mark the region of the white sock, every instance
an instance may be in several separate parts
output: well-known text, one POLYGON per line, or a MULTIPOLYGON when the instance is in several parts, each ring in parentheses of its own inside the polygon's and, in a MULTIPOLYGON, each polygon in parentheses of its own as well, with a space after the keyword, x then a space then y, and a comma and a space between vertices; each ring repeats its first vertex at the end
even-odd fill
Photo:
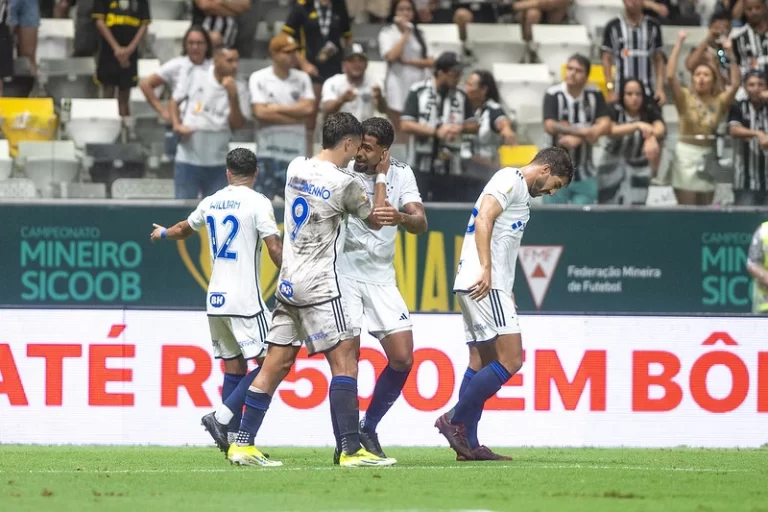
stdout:
POLYGON ((221 424, 226 425, 231 421, 234 416, 234 414, 226 405, 222 403, 216 411, 214 416, 217 422, 221 424))

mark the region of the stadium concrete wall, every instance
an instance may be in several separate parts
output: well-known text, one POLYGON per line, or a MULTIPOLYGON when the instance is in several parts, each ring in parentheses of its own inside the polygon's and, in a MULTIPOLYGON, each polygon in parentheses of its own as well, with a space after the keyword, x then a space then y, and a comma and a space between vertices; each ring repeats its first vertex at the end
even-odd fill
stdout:
MULTIPOLYGON (((523 369, 487 404, 480 428, 481 442, 493 446, 617 446, 668 447, 682 445, 716 447, 756 447, 768 442, 768 353, 765 318, 545 316, 521 317, 526 353, 523 369)), ((219 403, 222 369, 212 358, 206 318, 202 312, 111 310, 52 310, 0 309, 0 443, 210 445, 210 440, 199 424, 199 418, 219 403)), ((455 402, 467 360, 461 317, 457 314, 414 314, 415 366, 402 396, 379 427, 384 445, 442 446, 443 442, 432 423, 455 402)), ((277 393, 258 439, 260 445, 328 446, 333 442, 327 400, 329 374, 323 358, 308 358, 303 350, 294 368, 277 393)), ((376 340, 364 335, 359 381, 361 409, 367 408, 376 375, 387 362, 376 340)))

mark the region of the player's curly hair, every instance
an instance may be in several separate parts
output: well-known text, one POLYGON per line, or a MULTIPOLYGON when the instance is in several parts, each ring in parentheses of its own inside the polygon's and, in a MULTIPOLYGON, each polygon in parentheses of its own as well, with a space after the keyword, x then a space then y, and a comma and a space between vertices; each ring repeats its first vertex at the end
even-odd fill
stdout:
POLYGON ((242 176, 250 176, 256 173, 258 169, 258 164, 256 155, 249 149, 240 147, 232 150, 227 154, 226 161, 226 167, 232 174, 242 176))
POLYGON ((568 185, 572 181, 574 173, 574 166, 571 158, 569 154, 564 148, 558 147, 548 147, 543 149, 536 155, 531 163, 537 165, 549 165, 551 175, 568 179, 568 185))
POLYGON ((389 120, 379 117, 372 117, 362 122, 363 132, 363 136, 371 136, 376 138, 378 145, 385 148, 389 148, 393 144, 395 137, 394 127, 389 120))
POLYGON ((352 137, 362 138, 363 129, 359 120, 349 113, 343 112, 338 112, 327 115, 322 130, 322 149, 331 149, 336 147, 347 138, 352 137))

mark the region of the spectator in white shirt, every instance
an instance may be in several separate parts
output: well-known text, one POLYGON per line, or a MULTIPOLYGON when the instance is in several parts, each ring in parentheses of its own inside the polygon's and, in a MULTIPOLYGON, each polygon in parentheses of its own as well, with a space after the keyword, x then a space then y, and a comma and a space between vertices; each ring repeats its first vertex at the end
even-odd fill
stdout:
POLYGON ((269 49, 272 60, 272 66, 254 72, 249 79, 249 86, 253 114, 259 124, 257 132, 257 154, 260 164, 260 177, 255 189, 271 199, 284 197, 286 171, 289 163, 296 157, 306 155, 306 124, 308 117, 314 114, 314 94, 310 74, 294 68, 298 65, 297 53, 300 47, 295 39, 287 33, 280 33, 270 41, 269 49))
POLYGON ((398 135, 396 140, 401 143, 406 141, 399 131, 400 120, 411 85, 429 78, 434 62, 422 33, 419 29, 415 6, 413 0, 398 0, 393 3, 392 11, 388 19, 388 25, 382 28, 378 37, 379 51, 388 64, 388 69, 385 87, 385 94, 388 106, 388 115, 398 135))
POLYGON ((220 47, 214 51, 213 65, 207 68, 197 66, 183 79, 175 89, 169 105, 173 128, 180 138, 175 159, 175 190, 177 199, 195 199, 201 194, 206 197, 227 185, 225 162, 232 131, 240 129, 245 125, 249 103, 248 92, 244 84, 237 82, 236 77, 239 58, 237 50, 220 47))
POLYGON ((383 97, 381 85, 366 72, 368 64, 368 58, 361 44, 355 42, 347 49, 343 66, 343 73, 335 75, 324 82, 322 90, 321 103, 323 115, 326 115, 340 111, 352 114, 360 121, 373 117, 376 111, 386 113, 386 102, 383 97))

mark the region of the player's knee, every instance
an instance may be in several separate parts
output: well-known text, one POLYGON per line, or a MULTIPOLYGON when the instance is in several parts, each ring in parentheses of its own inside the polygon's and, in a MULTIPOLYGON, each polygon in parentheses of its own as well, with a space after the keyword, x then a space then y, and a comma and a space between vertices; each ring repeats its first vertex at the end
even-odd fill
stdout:
POLYGON ((523 359, 522 354, 514 354, 499 359, 499 361, 509 373, 511 375, 515 374, 522 368, 523 364, 523 359))
POLYGON ((455 11, 454 17, 454 23, 461 25, 465 25, 473 22, 473 15, 468 9, 464 8, 460 8, 455 11))
POLYGON ((542 11, 538 9, 532 8, 534 9, 528 9, 525 14, 525 22, 529 24, 537 24, 541 22, 542 18, 542 11))
POLYGON ((403 354, 401 355, 397 355, 389 360, 389 366, 398 371, 403 372, 408 371, 412 368, 413 362, 413 358, 412 354, 403 354))

